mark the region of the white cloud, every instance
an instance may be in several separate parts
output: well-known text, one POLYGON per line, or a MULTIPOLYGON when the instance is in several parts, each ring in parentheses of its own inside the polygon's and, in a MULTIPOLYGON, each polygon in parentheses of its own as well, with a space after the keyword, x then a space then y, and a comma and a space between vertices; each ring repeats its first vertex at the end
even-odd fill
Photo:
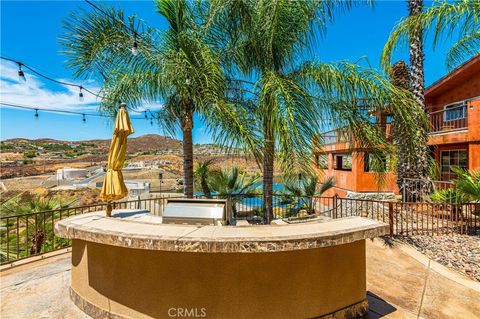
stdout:
MULTIPOLYGON (((36 107, 41 109, 45 109, 86 112, 96 112, 99 104, 99 98, 83 90, 84 101, 79 101, 79 88, 57 84, 41 78, 32 73, 27 69, 23 68, 27 82, 19 81, 18 74, 18 67, 11 62, 1 61, 0 66, 0 101, 4 103, 8 103, 36 107)), ((78 83, 94 92, 99 92, 100 88, 92 83, 85 85, 69 79, 55 79, 57 80, 69 83, 78 83)), ((141 111, 147 109, 154 111, 159 109, 163 106, 159 103, 147 103, 137 110, 141 111)))

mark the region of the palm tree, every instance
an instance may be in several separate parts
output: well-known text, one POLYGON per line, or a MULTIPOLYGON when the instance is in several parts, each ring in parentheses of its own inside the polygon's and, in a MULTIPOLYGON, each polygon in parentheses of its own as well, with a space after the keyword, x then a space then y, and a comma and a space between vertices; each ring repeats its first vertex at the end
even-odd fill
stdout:
MULTIPOLYGON (((412 187, 418 186, 419 181, 422 181, 422 189, 429 185, 428 180, 429 156, 427 143, 428 139, 428 126, 419 127, 415 136, 418 145, 413 156, 409 156, 405 153, 403 131, 406 129, 401 122, 395 123, 394 136, 397 148, 398 163, 397 168, 397 181, 402 194, 409 195, 412 187)), ((420 112, 425 112, 424 58, 423 43, 423 32, 422 28, 418 29, 411 28, 408 33, 409 39, 410 68, 402 61, 395 63, 390 71, 392 80, 395 85, 404 89, 411 90, 422 110, 420 112)), ((423 6, 423 0, 408 0, 409 17, 415 17, 422 14, 423 6)))
POLYGON ((397 24, 391 33, 389 38, 383 50, 381 58, 381 63, 384 69, 389 69, 391 64, 391 57, 395 49, 403 44, 413 32, 413 36, 421 36, 423 32, 433 31, 433 46, 436 46, 444 36, 457 39, 447 54, 446 61, 447 66, 450 70, 462 62, 467 58, 474 56, 480 53, 480 1, 465 0, 447 1, 443 0, 435 3, 424 11, 418 10, 418 5, 414 6, 417 14, 411 14, 397 24))
MULTIPOLYGON (((423 38, 423 29, 414 30, 410 30, 409 37, 410 64, 411 68, 411 88, 414 95, 420 105, 424 108, 425 106, 425 99, 424 92, 425 88, 424 83, 424 61, 423 38)), ((409 16, 413 17, 422 13, 423 7, 423 0, 408 0, 409 16)))
POLYGON ((164 33, 145 25, 142 21, 132 16, 125 18, 123 11, 104 7, 91 12, 73 13, 65 23, 65 32, 60 39, 68 59, 68 66, 75 70, 74 76, 87 78, 93 76, 102 84, 101 91, 103 95, 100 106, 101 110, 114 114, 118 100, 125 102, 131 107, 135 108, 146 102, 163 102, 163 107, 158 116, 159 122, 169 134, 175 135, 179 126, 182 132, 184 185, 185 196, 193 197, 193 151, 192 134, 194 113, 198 114, 213 127, 221 127, 222 122, 228 123, 234 135, 244 134, 248 126, 239 122, 239 118, 234 113, 231 105, 224 100, 226 82, 218 56, 202 35, 200 25, 186 0, 156 0, 157 12, 167 20, 169 27, 164 33), (136 55, 129 52, 133 45, 136 55))
POLYGON ((210 168, 214 161, 214 159, 210 159, 202 162, 197 163, 194 174, 200 183, 201 188, 203 193, 206 198, 212 198, 211 191, 209 185, 209 180, 211 172, 210 168))
MULTIPOLYGON (((395 48, 408 38, 410 46, 410 62, 411 70, 409 83, 407 87, 411 89, 416 99, 425 110, 424 86, 423 47, 423 34, 430 29, 434 29, 434 47, 442 34, 451 36, 457 28, 459 36, 458 42, 454 44, 447 56, 447 65, 450 69, 468 56, 479 54, 480 50, 480 2, 463 0, 450 3, 446 1, 439 2, 423 12, 423 0, 408 0, 409 8, 409 16, 398 24, 392 32, 382 52, 381 64, 387 71, 390 67, 391 56, 395 48)), ((428 127, 421 128, 414 137, 419 141, 415 143, 419 145, 413 157, 406 156, 402 150, 402 142, 403 138, 400 133, 396 137, 398 149, 398 162, 397 171, 399 186, 403 194, 409 194, 410 190, 418 187, 417 181, 414 186, 409 183, 409 179, 418 179, 423 180, 422 187, 422 192, 428 192, 428 186, 429 158, 427 142, 428 138, 428 127)), ((391 73, 397 77, 394 81, 399 82, 397 74, 406 74, 398 69, 406 66, 397 63, 392 68, 391 73)), ((396 129, 397 133, 402 132, 401 123, 396 129)))
MULTIPOLYGON (((327 22, 332 20, 337 11, 350 8, 352 2, 269 0, 216 0, 210 2, 209 12, 214 25, 212 35, 220 44, 223 56, 230 57, 225 64, 232 69, 231 73, 242 77, 236 83, 246 92, 244 96, 247 102, 241 105, 247 109, 248 123, 254 123, 256 134, 264 141, 259 145, 255 145, 254 154, 262 170, 264 199, 267 223, 273 216, 272 197, 273 173, 274 160, 278 161, 282 171, 287 172, 302 167, 309 167, 311 158, 312 142, 318 140, 319 132, 328 128, 327 118, 331 118, 336 127, 350 127, 358 146, 373 149, 378 157, 393 151, 379 127, 372 122, 359 100, 366 101, 371 109, 382 110, 390 103, 393 112, 409 125, 418 126, 412 115, 421 111, 409 92, 395 87, 386 79, 373 70, 361 68, 357 65, 345 62, 334 64, 326 64, 304 58, 316 34, 326 31, 327 22)), ((426 123, 425 116, 419 116, 419 122, 426 123)), ((410 143, 408 151, 415 149, 410 143)))

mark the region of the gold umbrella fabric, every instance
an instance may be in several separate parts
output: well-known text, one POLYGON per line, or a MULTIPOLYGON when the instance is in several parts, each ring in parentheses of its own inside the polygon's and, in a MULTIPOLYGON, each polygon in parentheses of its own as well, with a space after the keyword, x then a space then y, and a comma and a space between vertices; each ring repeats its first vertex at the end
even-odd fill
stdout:
POLYGON ((100 195, 100 199, 108 202, 120 199, 124 197, 128 194, 128 190, 125 185, 123 179, 122 170, 125 159, 127 147, 127 136, 134 133, 128 114, 125 107, 120 107, 117 115, 109 153, 107 171, 105 175, 102 189, 100 195))

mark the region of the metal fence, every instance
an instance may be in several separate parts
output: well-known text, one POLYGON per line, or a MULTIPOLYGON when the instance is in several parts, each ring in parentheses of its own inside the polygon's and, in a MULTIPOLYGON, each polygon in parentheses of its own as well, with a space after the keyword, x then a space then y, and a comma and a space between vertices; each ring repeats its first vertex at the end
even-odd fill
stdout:
POLYGON ((423 202, 405 202, 336 198, 336 203, 331 213, 330 217, 335 218, 339 218, 351 216, 359 216, 378 220, 390 224, 390 235, 428 235, 432 236, 457 233, 458 234, 480 235, 480 203, 471 203, 459 204, 423 202))
MULTIPOLYGON (((288 195, 273 195, 273 214, 275 219, 282 219, 292 217, 302 217, 314 215, 335 219, 351 216, 360 216, 381 221, 390 224, 390 235, 408 235, 413 234, 436 235, 457 233, 464 234, 475 234, 480 235, 480 203, 459 204, 422 202, 402 202, 358 199, 334 197, 300 197, 288 195)), ((78 207, 72 207, 26 214, 2 217, 1 222, 0 242, 1 264, 10 263, 17 260, 65 248, 71 245, 70 240, 54 236, 54 224, 62 219, 75 215, 102 210, 106 209, 106 204, 97 204, 78 207)), ((263 195, 256 194, 227 195, 222 197, 230 200, 234 218, 247 220, 252 224, 263 224, 265 217, 263 195)), ((150 211, 153 215, 161 215, 166 204, 168 197, 142 199, 114 203, 114 209, 142 209, 150 211)), ((223 196, 213 196, 219 198, 223 196)))

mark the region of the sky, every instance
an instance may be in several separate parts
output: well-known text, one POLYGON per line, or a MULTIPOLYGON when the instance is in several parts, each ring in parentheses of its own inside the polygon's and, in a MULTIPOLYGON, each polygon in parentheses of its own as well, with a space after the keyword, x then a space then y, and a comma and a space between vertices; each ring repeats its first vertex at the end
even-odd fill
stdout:
MULTIPOLYGON (((62 54, 58 39, 63 32, 62 22, 68 15, 81 9, 94 10, 85 1, 8 1, 0 0, 1 21, 1 40, 0 47, 1 55, 24 63, 56 79, 78 84, 98 92, 100 84, 90 81, 75 80, 72 75, 73 71, 66 67, 66 56, 62 54)), ((326 35, 316 43, 312 50, 313 57, 324 62, 332 62, 344 60, 355 62, 362 58, 362 64, 378 68, 381 51, 394 25, 403 17, 407 15, 406 1, 377 1, 374 8, 359 6, 346 13, 337 16, 329 26, 326 35)), ((87 116, 86 122, 82 122, 82 116, 40 112, 38 118, 34 117, 35 111, 14 109, 2 106, 0 112, 0 140, 19 137, 26 138, 52 138, 66 140, 78 140, 110 138, 112 131, 112 119, 87 116)), ((78 89, 55 84, 34 75, 25 70, 27 82, 19 82, 17 74, 18 68, 16 64, 1 60, 0 65, 0 100, 5 103, 10 103, 35 106, 40 108, 70 110, 95 114, 99 101, 89 93, 84 93, 84 102, 79 101, 78 89)), ((427 86, 446 74, 445 55, 451 43, 447 39, 433 50, 431 41, 425 41, 425 78, 427 86)), ((166 22, 155 10, 154 1, 103 1, 104 3, 124 9, 127 15, 136 15, 144 20, 148 25, 161 29, 166 29, 166 22)), ((133 121, 136 136, 147 134, 164 134, 163 130, 155 124, 151 125, 149 120, 139 119, 133 121)), ((196 117, 193 135, 194 143, 210 143, 211 139, 208 128, 196 117)), ((401 59, 408 61, 407 47, 395 52, 393 61, 401 59)), ((157 110, 162 107, 160 102, 144 106, 139 110, 146 109, 157 110)), ((131 113, 132 117, 143 117, 142 114, 131 113)))

